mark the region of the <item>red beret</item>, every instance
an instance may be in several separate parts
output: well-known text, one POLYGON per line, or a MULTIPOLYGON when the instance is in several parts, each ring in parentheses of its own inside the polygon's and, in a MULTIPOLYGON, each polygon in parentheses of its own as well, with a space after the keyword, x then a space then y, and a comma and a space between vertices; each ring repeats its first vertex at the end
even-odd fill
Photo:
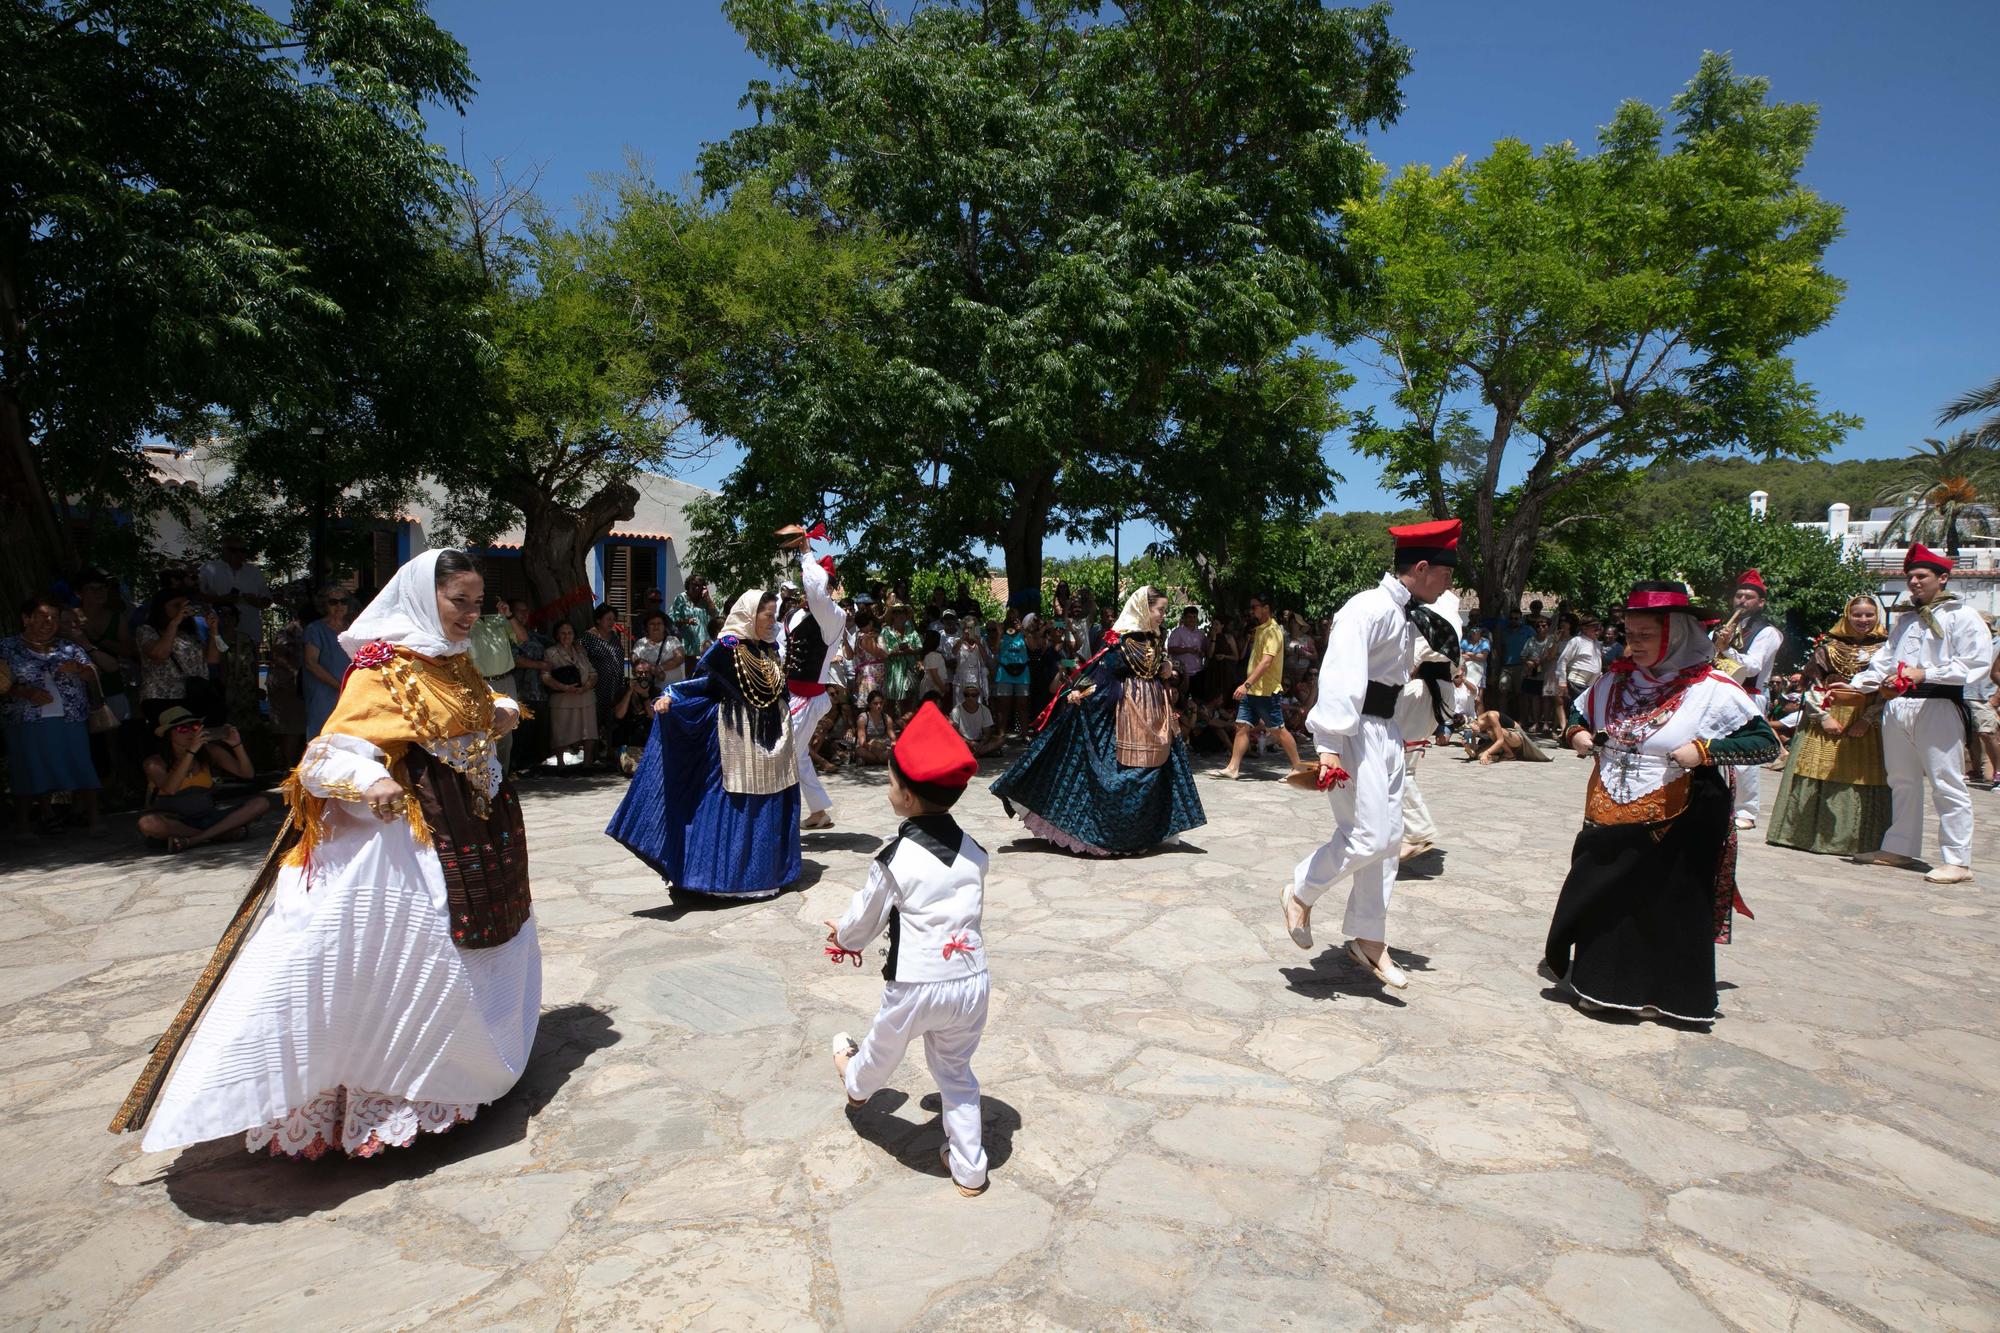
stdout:
POLYGON ((818 562, 830 579, 834 578, 836 574, 835 560, 829 555, 820 557, 818 562))
POLYGON ((1937 553, 1920 543, 1913 542, 1909 548, 1904 561, 1905 572, 1916 567, 1930 568, 1941 574, 1949 574, 1953 568, 1953 562, 1948 558, 1937 553))
POLYGON ((1734 589, 1750 588, 1762 595, 1766 594, 1767 590, 1758 570, 1753 568, 1743 572, 1735 582, 1734 589))
POLYGON ((892 750, 896 768, 909 780, 963 789, 977 770, 977 760, 958 731, 932 701, 927 701, 920 706, 902 731, 892 750))
POLYGON ((1458 547, 1462 530, 1462 522, 1456 518, 1415 524, 1389 527, 1389 532, 1394 539, 1398 560, 1425 560, 1438 564, 1456 564, 1458 547))

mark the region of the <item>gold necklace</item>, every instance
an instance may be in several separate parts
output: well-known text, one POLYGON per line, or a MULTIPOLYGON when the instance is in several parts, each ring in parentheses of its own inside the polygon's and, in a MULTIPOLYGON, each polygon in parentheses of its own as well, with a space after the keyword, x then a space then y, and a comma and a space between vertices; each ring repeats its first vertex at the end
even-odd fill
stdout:
POLYGON ((1130 635, 1121 640, 1121 647, 1134 676, 1141 679, 1157 679, 1160 669, 1160 658, 1158 645, 1144 640, 1134 640, 1130 635))
POLYGON ((753 708, 762 709, 776 703, 786 690, 783 675, 775 660, 767 659, 751 651, 746 641, 739 640, 733 650, 739 687, 746 702, 753 708))

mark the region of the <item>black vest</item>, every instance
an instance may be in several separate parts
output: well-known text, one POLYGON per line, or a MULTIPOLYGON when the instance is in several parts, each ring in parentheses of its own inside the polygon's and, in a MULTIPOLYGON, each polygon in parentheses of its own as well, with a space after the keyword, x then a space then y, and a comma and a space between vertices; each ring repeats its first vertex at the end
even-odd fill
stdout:
POLYGON ((801 617, 798 625, 788 629, 785 664, 787 681, 819 685, 829 649, 816 618, 808 610, 801 617))

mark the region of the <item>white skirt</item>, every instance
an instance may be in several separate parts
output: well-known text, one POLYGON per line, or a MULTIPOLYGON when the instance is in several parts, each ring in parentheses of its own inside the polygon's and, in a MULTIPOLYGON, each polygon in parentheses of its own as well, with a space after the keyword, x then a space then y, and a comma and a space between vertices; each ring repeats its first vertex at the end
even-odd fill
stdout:
POLYGON ((533 916, 510 942, 490 949, 462 950, 452 941, 442 869, 433 846, 416 844, 405 821, 386 825, 339 802, 327 803, 327 837, 313 855, 310 875, 289 866, 280 873, 269 909, 223 980, 177 1063, 151 1116, 142 1146, 149 1153, 245 1132, 249 1147, 313 1156, 330 1149, 361 1155, 409 1143, 422 1130, 445 1130, 509 1091, 526 1066, 540 1017, 541 962, 533 916))

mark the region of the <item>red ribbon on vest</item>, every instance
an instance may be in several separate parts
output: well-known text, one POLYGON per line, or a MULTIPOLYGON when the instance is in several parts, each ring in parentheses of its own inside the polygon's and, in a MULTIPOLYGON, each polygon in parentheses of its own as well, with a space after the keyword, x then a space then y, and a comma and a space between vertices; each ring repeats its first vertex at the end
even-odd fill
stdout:
POLYGON ((953 955, 955 951, 969 957, 974 951, 974 946, 967 942, 962 932, 956 934, 947 941, 941 951, 941 956, 948 961, 953 955))

